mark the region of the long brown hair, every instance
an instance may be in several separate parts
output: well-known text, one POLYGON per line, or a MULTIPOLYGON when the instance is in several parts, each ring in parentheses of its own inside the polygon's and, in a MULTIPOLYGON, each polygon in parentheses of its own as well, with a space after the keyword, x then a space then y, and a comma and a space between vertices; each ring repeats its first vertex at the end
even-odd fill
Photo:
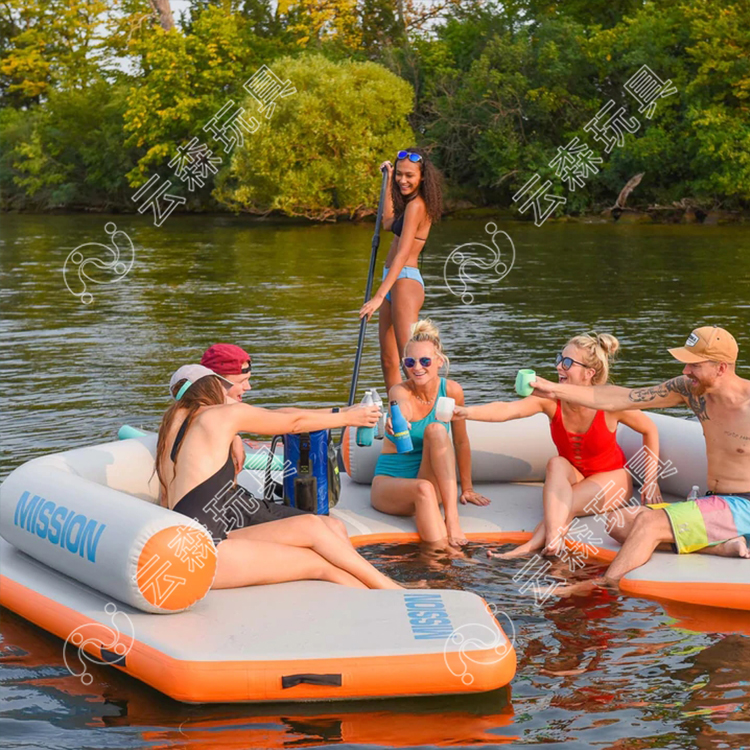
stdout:
MULTIPOLYGON (((437 223, 441 218, 443 206, 442 197, 442 175, 429 158, 425 150, 418 148, 410 148, 406 151, 420 155, 422 159, 414 164, 419 167, 421 178, 418 191, 425 203, 427 214, 432 224, 437 223)), ((392 181, 391 190, 395 217, 401 216, 405 212, 406 202, 395 180, 395 170, 397 166, 398 158, 394 162, 394 177, 392 181)))
MULTIPOLYGON (((177 412, 181 410, 186 410, 187 414, 184 421, 186 433, 198 409, 207 406, 226 404, 225 390, 217 376, 204 376, 193 383, 187 390, 180 399, 169 407, 163 416, 158 434, 155 469, 159 480, 163 500, 166 504, 167 486, 160 468, 163 457, 167 449, 166 440, 177 412)), ((187 380, 183 378, 172 387, 172 395, 175 396, 187 380)), ((179 444, 175 456, 176 462, 183 443, 179 444)))

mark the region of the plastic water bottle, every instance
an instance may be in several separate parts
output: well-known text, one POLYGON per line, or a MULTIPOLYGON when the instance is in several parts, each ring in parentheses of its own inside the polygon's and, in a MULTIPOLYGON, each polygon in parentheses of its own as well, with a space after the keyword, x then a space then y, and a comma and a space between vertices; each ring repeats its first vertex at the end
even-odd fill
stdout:
POLYGON ((410 435, 407 422, 401 411, 396 400, 390 402, 391 421, 394 434, 394 440, 398 453, 403 453, 413 451, 413 444, 410 435))
POLYGON ((699 485, 693 485, 691 490, 687 497, 687 501, 694 501, 698 499, 699 493, 699 485))
MULTIPOLYGON (((372 445, 375 431, 375 427, 358 427, 356 434, 356 444, 362 447, 372 445)), ((372 406, 374 401, 370 390, 368 388, 361 403, 366 406, 372 406)))
POLYGON ((375 429, 375 439, 382 440, 385 435, 386 414, 383 407, 383 403, 382 399, 374 387, 371 391, 374 404, 381 410, 381 415, 375 429))

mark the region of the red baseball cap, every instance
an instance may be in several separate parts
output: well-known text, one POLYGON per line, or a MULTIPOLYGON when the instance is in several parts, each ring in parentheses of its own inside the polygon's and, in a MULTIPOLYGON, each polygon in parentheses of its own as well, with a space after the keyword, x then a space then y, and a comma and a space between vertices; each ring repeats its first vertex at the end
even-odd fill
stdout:
POLYGON ((240 347, 232 344, 219 343, 213 345, 206 350, 202 357, 201 362, 202 365, 211 369, 215 373, 222 375, 233 375, 246 374, 250 372, 251 358, 249 354, 240 347))

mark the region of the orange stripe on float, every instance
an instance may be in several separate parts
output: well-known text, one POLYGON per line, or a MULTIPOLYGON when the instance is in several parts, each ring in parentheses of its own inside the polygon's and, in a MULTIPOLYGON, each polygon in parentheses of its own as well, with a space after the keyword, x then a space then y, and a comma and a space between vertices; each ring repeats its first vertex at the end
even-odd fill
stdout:
MULTIPOLYGON (((415 532, 388 532, 384 533, 356 535, 349 538, 355 548, 372 544, 397 543, 419 542, 421 537, 415 532)), ((465 534, 467 538, 473 542, 506 543, 520 544, 529 540, 532 536, 532 532, 477 532, 465 534)))
MULTIPOLYGON (((428 654, 293 660, 212 662, 175 659, 137 640, 122 637, 129 647, 124 666, 112 665, 177 700, 188 702, 256 702, 393 697, 480 692, 493 690, 508 684, 516 673, 516 654, 512 649, 499 661, 493 648, 471 653, 473 683, 467 686, 446 665, 443 653, 428 654), (281 686, 282 676, 308 674, 342 674, 342 687, 321 686, 302 684, 286 689, 281 686)), ((66 640, 73 630, 85 624, 102 624, 4 576, 0 576, 0 603, 32 622, 66 640)), ((101 647, 87 641, 85 650, 101 660, 101 647)))
POLYGON ((622 590, 633 595, 651 597, 693 604, 732 609, 750 611, 750 585, 744 584, 728 584, 715 582, 707 583, 703 582, 699 583, 688 581, 656 581, 634 580, 623 578, 619 583, 622 590), (679 597, 675 596, 675 588, 679 588, 679 597))

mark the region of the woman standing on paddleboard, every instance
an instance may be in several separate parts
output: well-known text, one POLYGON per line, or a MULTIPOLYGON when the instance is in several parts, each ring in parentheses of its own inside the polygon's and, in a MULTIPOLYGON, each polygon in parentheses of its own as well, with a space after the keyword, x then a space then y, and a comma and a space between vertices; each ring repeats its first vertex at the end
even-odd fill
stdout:
POLYGON ((425 297, 424 283, 418 265, 418 259, 428 237, 431 225, 439 220, 442 212, 441 175, 421 148, 399 151, 394 165, 387 161, 380 166, 388 172, 388 183, 383 214, 383 227, 395 234, 386 259, 382 282, 377 292, 360 310, 360 318, 367 316, 368 320, 380 307, 379 330, 382 368, 387 391, 402 381, 400 365, 405 346, 410 337, 412 326, 417 322, 425 297))

